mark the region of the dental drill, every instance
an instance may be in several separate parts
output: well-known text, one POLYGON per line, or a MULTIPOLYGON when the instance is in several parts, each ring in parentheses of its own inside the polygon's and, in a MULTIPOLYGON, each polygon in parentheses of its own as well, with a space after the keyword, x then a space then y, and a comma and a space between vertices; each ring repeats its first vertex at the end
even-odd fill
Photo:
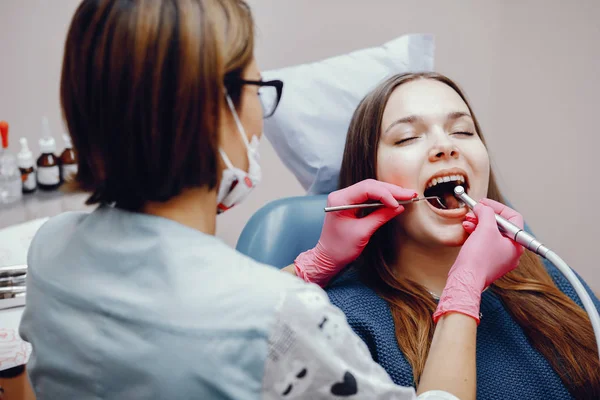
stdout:
MULTIPOLYGON (((536 239, 535 237, 518 227, 499 215, 495 215, 499 230, 502 234, 549 261, 564 275, 574 288, 582 303, 590 319, 594 332, 600 356, 600 318, 599 314, 586 290, 570 267, 555 253, 536 239)), ((469 208, 473 209, 477 203, 476 201, 466 194, 464 187, 457 185, 454 189, 454 193, 456 197, 466 204, 469 208)))

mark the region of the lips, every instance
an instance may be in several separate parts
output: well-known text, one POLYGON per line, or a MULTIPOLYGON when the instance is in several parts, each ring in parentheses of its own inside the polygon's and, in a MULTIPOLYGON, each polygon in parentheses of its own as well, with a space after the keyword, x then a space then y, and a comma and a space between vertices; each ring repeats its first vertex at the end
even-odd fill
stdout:
POLYGON ((453 219, 464 218, 469 211, 466 205, 464 205, 461 207, 453 209, 441 209, 434 206, 429 202, 427 202, 427 206, 436 214, 444 218, 453 219))

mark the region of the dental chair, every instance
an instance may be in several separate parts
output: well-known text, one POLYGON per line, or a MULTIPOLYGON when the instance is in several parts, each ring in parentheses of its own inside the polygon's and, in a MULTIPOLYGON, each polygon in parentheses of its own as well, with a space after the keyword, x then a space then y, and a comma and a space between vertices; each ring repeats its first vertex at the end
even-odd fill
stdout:
POLYGON ((293 263, 294 259, 302 252, 314 247, 319 239, 325 214, 323 210, 326 205, 327 195, 311 195, 278 199, 267 204, 260 209, 253 215, 245 226, 239 238, 236 246, 237 250, 259 262, 274 266, 280 269, 293 263))

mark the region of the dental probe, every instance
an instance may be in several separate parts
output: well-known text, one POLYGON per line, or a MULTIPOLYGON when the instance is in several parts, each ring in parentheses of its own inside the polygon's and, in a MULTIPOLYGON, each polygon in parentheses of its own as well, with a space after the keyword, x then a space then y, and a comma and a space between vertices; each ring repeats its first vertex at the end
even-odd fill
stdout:
MULTIPOLYGON (((325 212, 330 212, 346 210, 350 209, 371 208, 384 206, 384 204, 380 202, 374 203, 368 203, 349 205, 336 206, 326 207, 324 209, 325 212)), ((446 208, 438 196, 430 196, 426 197, 414 198, 409 200, 403 201, 398 201, 398 205, 404 205, 413 203, 419 201, 424 200, 435 199, 442 208, 446 208)))

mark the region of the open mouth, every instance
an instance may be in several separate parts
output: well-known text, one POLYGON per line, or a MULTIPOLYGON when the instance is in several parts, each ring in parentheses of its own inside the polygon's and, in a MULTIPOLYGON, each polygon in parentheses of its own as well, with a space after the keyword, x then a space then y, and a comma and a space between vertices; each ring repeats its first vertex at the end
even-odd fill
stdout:
MULTIPOLYGON (((469 185, 466 175, 459 173, 437 176, 436 176, 429 181, 424 192, 424 196, 437 196, 447 210, 458 209, 464 207, 464 203, 457 199, 454 194, 454 187, 461 185, 468 191, 469 185)), ((439 203, 434 199, 430 200, 427 200, 434 208, 443 209, 439 203)))

